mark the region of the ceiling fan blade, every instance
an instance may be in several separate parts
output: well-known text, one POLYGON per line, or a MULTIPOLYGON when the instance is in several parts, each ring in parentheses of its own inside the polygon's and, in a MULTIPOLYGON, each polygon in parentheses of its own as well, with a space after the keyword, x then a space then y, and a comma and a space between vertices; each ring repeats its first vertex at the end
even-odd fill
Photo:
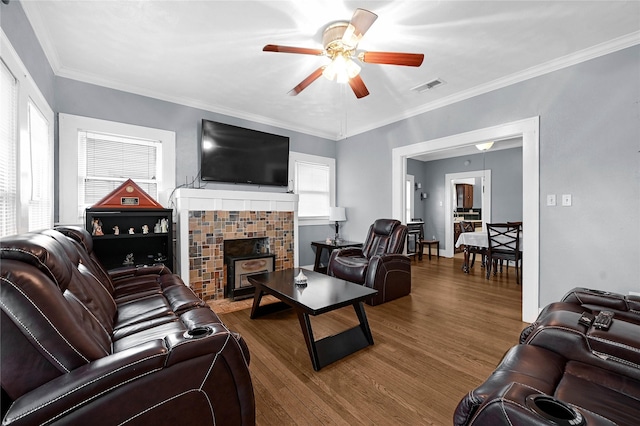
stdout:
POLYGON ((383 64, 398 65, 418 67, 422 64, 424 58, 424 54, 391 52, 363 52, 358 55, 358 58, 362 61, 368 63, 383 64))
POLYGON ((378 16, 374 13, 364 9, 356 9, 348 26, 342 38, 342 43, 352 48, 355 48, 362 37, 375 21, 378 16))
POLYGON ((321 66, 290 91, 288 95, 295 96, 305 89, 308 86, 321 76, 325 66, 321 66))
POLYGON ((360 99, 370 94, 364 83, 362 79, 359 75, 357 75, 349 80, 349 84, 357 98, 360 99))
POLYGON ((316 49, 286 46, 269 44, 264 46, 263 51, 268 52, 278 52, 285 53, 304 54, 315 55, 319 56, 324 54, 324 51, 321 49, 316 49))

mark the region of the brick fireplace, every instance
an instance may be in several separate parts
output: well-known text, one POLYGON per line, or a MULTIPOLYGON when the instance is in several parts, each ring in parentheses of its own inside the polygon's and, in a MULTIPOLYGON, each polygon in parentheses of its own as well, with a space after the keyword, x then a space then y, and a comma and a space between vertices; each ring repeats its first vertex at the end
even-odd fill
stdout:
POLYGON ((224 298, 227 272, 227 267, 224 262, 224 241, 229 240, 264 238, 268 252, 275 255, 275 271, 298 266, 297 245, 297 196, 293 194, 237 191, 223 191, 181 188, 176 191, 177 245, 177 258, 178 271, 184 281, 204 300, 212 300, 224 298))

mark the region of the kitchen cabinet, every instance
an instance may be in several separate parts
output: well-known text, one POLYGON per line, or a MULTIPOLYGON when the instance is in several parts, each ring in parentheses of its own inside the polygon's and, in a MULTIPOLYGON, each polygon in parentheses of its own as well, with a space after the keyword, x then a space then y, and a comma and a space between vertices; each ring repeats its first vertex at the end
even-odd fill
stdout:
POLYGON ((473 208, 473 185, 469 184, 456 184, 457 208, 463 208, 468 209, 473 208))

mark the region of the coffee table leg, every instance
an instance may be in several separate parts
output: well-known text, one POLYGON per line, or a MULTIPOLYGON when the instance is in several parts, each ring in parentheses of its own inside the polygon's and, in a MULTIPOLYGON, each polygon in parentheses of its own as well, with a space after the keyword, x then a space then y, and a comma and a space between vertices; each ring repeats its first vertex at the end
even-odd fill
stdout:
POLYGON ((264 293, 261 286, 256 285, 253 303, 251 312, 250 317, 252 319, 256 318, 259 315, 257 315, 259 308, 260 302, 264 293))
POLYGON ((319 371, 321 367, 314 339, 310 321, 309 315, 298 310, 297 314, 307 347, 312 363, 313 367, 315 371, 319 371))
POLYGON ((353 306, 360 323, 360 327, 365 337, 370 345, 373 345, 374 343, 371 331, 368 322, 364 308, 363 302, 354 303, 353 306))

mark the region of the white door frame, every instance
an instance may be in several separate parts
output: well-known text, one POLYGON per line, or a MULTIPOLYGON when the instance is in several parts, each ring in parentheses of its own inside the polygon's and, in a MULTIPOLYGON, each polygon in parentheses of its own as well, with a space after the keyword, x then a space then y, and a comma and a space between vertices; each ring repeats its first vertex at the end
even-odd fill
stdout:
POLYGON ((481 208, 483 225, 484 230, 485 224, 490 221, 491 215, 491 170, 477 170, 475 171, 446 174, 444 182, 445 186, 445 239, 444 244, 440 244, 441 250, 441 255, 445 257, 451 257, 454 255, 453 228, 453 203, 454 195, 451 181, 454 180, 479 177, 484 178, 482 184, 484 188, 482 195, 482 204, 481 208))
POLYGON ((396 148, 392 150, 392 214, 395 219, 402 220, 404 209, 404 189, 407 164, 406 159, 419 154, 439 151, 471 145, 478 143, 517 137, 522 137, 523 143, 523 218, 527 236, 523 240, 522 299, 522 321, 527 322, 534 322, 539 312, 539 205, 539 116, 534 117, 468 132, 422 142, 411 145, 396 148))
MULTIPOLYGON (((412 221, 411 220, 414 216, 415 218, 415 198, 414 194, 415 188, 415 177, 416 176, 407 174, 406 177, 406 181, 410 187, 409 191, 410 204, 409 208, 411 213, 410 213, 409 217, 406 218, 406 222, 412 221)), ((405 188, 406 190, 406 185, 405 188)))

